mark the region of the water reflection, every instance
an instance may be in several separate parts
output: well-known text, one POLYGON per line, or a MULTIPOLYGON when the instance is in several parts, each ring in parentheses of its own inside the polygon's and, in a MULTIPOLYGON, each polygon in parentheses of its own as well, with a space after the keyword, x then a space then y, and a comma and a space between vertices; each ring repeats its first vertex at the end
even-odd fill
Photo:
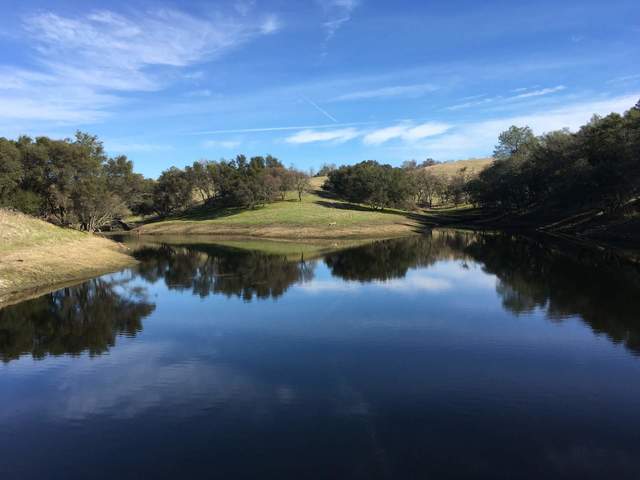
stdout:
POLYGON ((347 280, 363 282, 370 282, 375 280, 386 281, 405 277, 409 269, 420 267, 428 267, 439 261, 448 260, 465 260, 469 258, 464 249, 473 241, 474 236, 462 232, 450 231, 434 231, 427 235, 380 241, 366 245, 332 253, 326 255, 324 260, 334 276, 347 280))
POLYGON ((0 358, 4 363, 17 358, 28 352, 36 359, 42 359, 49 355, 78 354, 87 352, 91 355, 99 355, 106 352, 114 346, 118 335, 134 336, 142 330, 142 319, 152 313, 155 308, 154 304, 148 302, 143 289, 129 286, 127 280, 118 280, 106 277, 89 280, 77 286, 67 288, 0 310, 0 358))
MULTIPOLYGON (((531 238, 514 235, 435 230, 427 235, 373 242, 365 245, 314 255, 293 249, 285 254, 218 244, 147 244, 138 248, 135 254, 140 263, 130 275, 151 285, 161 280, 170 291, 189 292, 202 298, 219 294, 249 301, 281 298, 293 285, 304 284, 303 290, 316 292, 341 291, 368 283, 398 292, 443 292, 455 288, 464 289, 472 277, 494 286, 504 309, 517 315, 542 309, 549 320, 558 321, 577 316, 594 330, 640 355, 640 272, 638 264, 612 251, 582 247, 547 238, 531 238), (457 262, 456 279, 434 277, 434 266, 439 262, 457 262), (330 278, 313 281, 320 258, 330 273, 330 278), (470 265, 480 266, 485 273, 475 276, 462 273, 470 265)), ((142 329, 142 319, 154 311, 155 305, 148 302, 142 287, 132 287, 124 280, 105 277, 96 279, 0 310, 0 358, 6 362, 29 352, 35 359, 51 355, 88 353, 96 356, 112 348, 119 334, 134 335, 142 329)))
POLYGON ((497 290, 505 308, 516 314, 529 312, 536 308, 543 308, 551 321, 561 321, 567 317, 578 316, 592 328, 594 332, 606 334, 612 341, 623 344, 636 354, 640 353, 640 265, 611 250, 601 249, 559 241, 547 237, 535 238, 507 235, 488 235, 476 235, 464 250, 477 262, 481 263, 486 272, 496 275, 499 280, 497 290))
POLYGON ((267 473, 280 478, 638 478, 640 416, 638 412, 640 361, 627 351, 638 352, 639 271, 636 263, 618 254, 547 239, 436 230, 427 235, 334 249, 251 243, 206 244, 191 238, 164 244, 156 238, 138 248, 139 266, 1 310, 0 313, 0 442, 2 478, 48 478, 58 472, 66 478, 161 478, 202 477, 214 472, 222 478, 259 478, 267 473), (24 352, 41 361, 16 360, 24 352))
POLYGON ((258 250, 246 250, 213 244, 179 245, 163 244, 155 247, 149 246, 138 249, 134 256, 141 262, 137 273, 150 283, 162 279, 170 290, 189 290, 202 298, 212 294, 221 294, 240 297, 250 302, 254 297, 260 299, 281 297, 292 284, 312 279, 316 261, 307 261, 302 253, 294 260, 286 255, 265 253, 258 250))

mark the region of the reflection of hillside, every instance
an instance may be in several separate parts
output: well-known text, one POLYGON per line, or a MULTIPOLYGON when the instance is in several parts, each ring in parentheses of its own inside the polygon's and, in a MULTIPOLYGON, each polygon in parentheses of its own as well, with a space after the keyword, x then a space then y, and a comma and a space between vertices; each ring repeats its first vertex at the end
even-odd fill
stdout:
POLYGON ((164 280, 169 289, 182 290, 189 290, 202 297, 218 293, 250 300, 255 296, 260 299, 280 297, 293 283, 312 279, 315 262, 306 260, 301 253, 297 260, 292 262, 290 255, 270 254, 255 250, 244 250, 215 244, 178 246, 165 244, 159 247, 148 247, 139 249, 135 254, 140 263, 139 274, 148 281, 164 280))
POLYGON ((486 271, 497 276, 500 282, 497 289, 502 298, 504 307, 517 314, 529 311, 537 307, 546 309, 548 317, 554 321, 569 316, 579 316, 596 332, 605 334, 616 343, 621 342, 634 352, 640 355, 640 269, 638 265, 610 252, 557 242, 548 238, 538 239, 518 237, 507 235, 480 235, 465 250, 477 261, 483 264, 486 271))
POLYGON ((29 353, 35 358, 40 359, 48 355, 79 354, 85 351, 92 355, 102 354, 115 345, 116 337, 121 334, 133 336, 142 330, 142 319, 147 316, 154 310, 155 306, 147 302, 141 289, 129 289, 126 284, 98 278, 74 287, 67 288, 0 310, 0 358, 5 362, 16 359, 22 354, 29 353))
POLYGON ((381 241, 325 255, 325 262, 334 275, 344 279, 364 282, 376 280, 386 281, 395 278, 403 278, 410 268, 427 267, 440 260, 465 260, 467 257, 464 250, 472 241, 475 235, 473 234, 448 230, 435 230, 428 234, 381 241))

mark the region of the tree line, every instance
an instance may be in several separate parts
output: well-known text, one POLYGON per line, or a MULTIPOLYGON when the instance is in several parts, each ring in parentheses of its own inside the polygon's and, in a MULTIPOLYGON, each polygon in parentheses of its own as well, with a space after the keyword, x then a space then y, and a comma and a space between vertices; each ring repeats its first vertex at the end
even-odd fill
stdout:
MULTIPOLYGON (((482 208, 512 213, 551 208, 568 212, 589 209, 599 209, 609 213, 623 212, 633 207, 640 191, 640 102, 622 115, 613 113, 604 117, 595 116, 575 133, 563 129, 536 137, 529 127, 513 126, 499 136, 492 164, 476 175, 463 168, 451 175, 437 175, 430 167, 436 163, 430 158, 422 162, 408 161, 397 167, 370 160, 347 166, 323 165, 319 172, 328 176, 322 189, 338 198, 378 209, 391 208, 412 209, 469 203, 482 208)), ((90 231, 98 230, 130 214, 167 216, 187 209, 197 203, 213 206, 255 208, 286 197, 287 192, 295 191, 299 201, 309 188, 309 175, 292 167, 287 168, 275 157, 269 155, 248 158, 241 154, 230 160, 198 161, 184 168, 171 167, 154 180, 134 172, 133 164, 126 156, 108 157, 97 137, 79 131, 73 139, 55 140, 45 137, 32 138, 24 136, 14 140, 0 138, 0 207, 11 207, 60 224, 90 231)))
POLYGON ((93 231, 130 212, 143 213, 152 202, 151 195, 154 182, 133 171, 133 163, 124 156, 109 158, 105 154, 102 143, 94 136, 79 131, 73 139, 55 140, 45 137, 31 138, 24 135, 14 142, 0 137, 0 206, 11 207, 65 226, 74 226, 84 230, 93 231))
POLYGON ((475 176, 462 167, 453 176, 438 175, 425 167, 433 164, 429 160, 421 165, 414 162, 405 162, 402 167, 394 167, 371 160, 348 166, 330 169, 323 189, 347 201, 366 204, 374 208, 399 208, 432 207, 437 204, 458 205, 468 203, 485 209, 498 210, 507 213, 524 213, 537 209, 553 209, 568 213, 590 209, 616 215, 634 207, 640 193, 640 101, 636 106, 621 115, 613 113, 604 117, 595 116, 574 134, 566 129, 535 136, 530 128, 513 126, 500 134, 493 154, 494 162, 475 176))
POLYGON ((174 167, 164 171, 159 178, 153 192, 154 206, 158 214, 167 215, 183 209, 193 204, 194 196, 204 204, 253 208, 278 200, 284 200, 288 191, 295 191, 300 202, 309 188, 309 175, 292 167, 287 168, 276 158, 270 155, 247 158, 241 154, 231 160, 210 161, 206 160, 198 161, 182 169, 174 167))
POLYGON ((640 102, 623 114, 612 113, 604 117, 595 116, 575 133, 565 130, 556 131, 535 137, 530 128, 513 126, 501 134, 494 153, 495 162, 468 183, 467 192, 472 202, 480 206, 496 208, 506 212, 522 212, 537 208, 583 209, 588 207, 600 209, 608 213, 622 212, 636 200, 640 191, 640 102))
POLYGON ((436 164, 432 159, 428 159, 418 164, 415 160, 404 162, 401 167, 395 167, 372 160, 365 161, 354 165, 343 166, 330 170, 327 175, 327 179, 322 188, 327 192, 347 201, 367 205, 374 209, 395 208, 403 209, 432 208, 437 205, 451 204, 459 205, 468 201, 467 184, 470 178, 466 168, 462 168, 453 175, 445 175, 437 174, 427 168, 436 164))
POLYGON ((0 207, 13 208, 58 224, 94 232, 130 214, 166 216, 187 209, 196 203, 253 208, 285 197, 286 192, 295 191, 299 200, 308 189, 309 183, 308 175, 293 168, 287 168, 273 156, 245 158, 242 154, 231 160, 211 161, 202 160, 182 169, 172 167, 164 171, 156 181, 134 172, 133 162, 123 155, 110 158, 105 153, 102 142, 95 136, 78 132, 73 139, 55 140, 45 137, 32 138, 23 136, 14 141, 0 137, 0 207))

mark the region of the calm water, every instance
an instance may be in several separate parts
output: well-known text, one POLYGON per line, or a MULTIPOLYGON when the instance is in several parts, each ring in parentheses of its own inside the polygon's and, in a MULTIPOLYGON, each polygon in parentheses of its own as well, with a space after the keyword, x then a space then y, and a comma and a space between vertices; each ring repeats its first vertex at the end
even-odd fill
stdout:
POLYGON ((224 244, 152 243, 137 250, 140 266, 0 310, 0 478, 121 478, 364 478, 532 478, 640 478, 640 273, 638 267, 612 254, 546 240, 437 231, 428 236, 381 242, 320 254, 310 247, 230 243, 224 244))

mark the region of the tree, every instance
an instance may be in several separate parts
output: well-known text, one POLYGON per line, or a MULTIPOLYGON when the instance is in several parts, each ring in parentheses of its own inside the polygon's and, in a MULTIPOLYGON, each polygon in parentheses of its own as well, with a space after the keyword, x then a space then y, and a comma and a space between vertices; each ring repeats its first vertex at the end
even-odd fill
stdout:
POLYGON ((419 166, 423 168, 425 168, 431 166, 438 164, 437 163, 434 159, 430 158, 426 158, 419 166))
POLYGON ((413 182, 415 203, 420 206, 424 205, 432 209, 435 198, 441 191, 443 182, 439 177, 429 170, 424 168, 421 168, 413 172, 412 178, 413 182))
POLYGON ((14 143, 4 138, 0 138, 0 205, 7 203, 11 205, 10 198, 18 188, 23 175, 23 167, 22 167, 20 150, 16 147, 14 143))
POLYGON ((499 135, 498 141, 499 143, 495 147, 493 155, 496 160, 507 160, 526 153, 527 148, 530 148, 535 141, 535 137, 532 131, 529 127, 523 127, 511 126, 510 128, 499 135))
POLYGON ((175 167, 171 168, 162 172, 155 186, 153 195, 154 201, 154 208, 160 215, 165 216, 184 209, 190 206, 192 202, 192 195, 193 187, 187 174, 183 171, 175 167))
POLYGON ((416 160, 412 159, 413 160, 407 160, 403 162, 401 168, 405 170, 414 170, 418 168, 418 164, 417 164, 416 160))
POLYGON ((329 175, 329 173, 337 169, 336 165, 333 163, 324 163, 315 175, 316 177, 320 177, 329 175))
POLYGON ((208 203, 214 198, 216 193, 215 168, 212 163, 205 160, 195 161, 191 166, 185 167, 185 172, 194 190, 200 197, 203 203, 208 203))
POLYGON ((300 171, 290 170, 293 181, 293 186, 295 191, 297 192, 299 201, 301 202, 303 195, 309 191, 310 187, 310 180, 308 175, 300 171))
POLYGON ((408 173, 400 168, 395 168, 389 165, 382 165, 375 161, 369 160, 350 166, 343 166, 329 174, 327 181, 323 184, 323 189, 336 195, 348 201, 367 204, 375 209, 382 209, 388 207, 405 207, 412 197, 412 184, 408 173))

